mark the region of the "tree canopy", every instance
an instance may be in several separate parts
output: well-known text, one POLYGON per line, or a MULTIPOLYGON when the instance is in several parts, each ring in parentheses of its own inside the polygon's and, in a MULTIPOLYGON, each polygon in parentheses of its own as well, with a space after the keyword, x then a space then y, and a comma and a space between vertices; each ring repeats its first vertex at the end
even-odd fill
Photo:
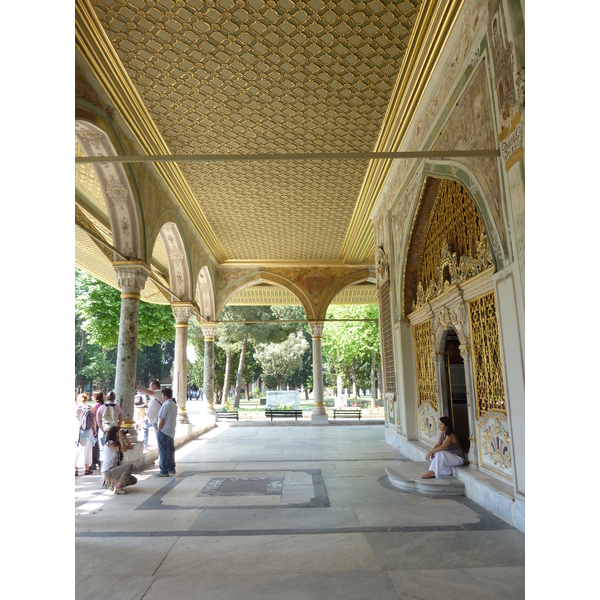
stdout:
MULTIPOLYGON (((81 327, 86 333, 89 342, 104 349, 112 349, 118 345, 118 339, 121 299, 120 291, 96 279, 80 270, 76 269, 75 276, 75 304, 76 314, 81 320, 81 327)), ((141 301, 139 311, 138 348, 149 346, 165 341, 174 341, 175 331, 174 325, 175 321, 171 306, 152 304, 141 301)))

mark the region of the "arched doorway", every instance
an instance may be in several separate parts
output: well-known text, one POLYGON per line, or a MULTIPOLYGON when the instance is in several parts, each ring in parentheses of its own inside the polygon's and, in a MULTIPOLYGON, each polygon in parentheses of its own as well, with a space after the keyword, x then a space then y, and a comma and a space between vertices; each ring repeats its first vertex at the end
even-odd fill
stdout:
POLYGON ((445 384, 443 388, 446 394, 445 401, 449 416, 452 420, 454 431, 462 443, 466 456, 469 449, 469 433, 467 391, 465 377, 465 365, 459 349, 460 342, 457 334, 454 329, 450 327, 446 338, 444 350, 444 370, 445 384))

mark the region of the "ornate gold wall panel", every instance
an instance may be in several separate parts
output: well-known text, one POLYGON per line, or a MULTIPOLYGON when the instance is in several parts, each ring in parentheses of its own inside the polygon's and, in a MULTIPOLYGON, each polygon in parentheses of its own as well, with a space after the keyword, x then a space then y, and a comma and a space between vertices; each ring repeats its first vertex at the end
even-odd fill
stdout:
POLYGON ((476 255, 478 243, 484 231, 483 224, 473 201, 464 187, 458 182, 444 178, 440 184, 438 195, 426 236, 425 248, 419 262, 419 282, 426 289, 431 280, 435 279, 442 254, 442 248, 446 242, 451 253, 456 252, 458 256, 471 256, 476 255))
POLYGON ((432 320, 428 320, 415 326, 413 330, 417 381, 417 387, 418 407, 427 400, 437 411, 437 393, 435 372, 432 353, 433 349, 432 320))
MULTIPOLYGON (((172 154, 372 151, 376 142, 394 85, 422 0, 362 2, 213 1, 193 2, 91 0, 91 4, 108 37, 172 154)), ((229 258, 243 260, 276 259, 338 259, 369 161, 304 161, 300 163, 184 164, 180 167, 207 219, 229 258)))
POLYGON ((433 206, 420 205, 411 233, 411 243, 405 266, 405 312, 410 305, 412 312, 447 291, 452 285, 459 285, 495 265, 494 258, 485 233, 484 225, 473 200, 465 188, 458 182, 448 179, 441 179, 433 206), (415 260, 418 252, 418 264, 415 260))
POLYGON ((393 345, 391 307, 390 292, 390 284, 389 280, 380 286, 379 291, 380 321, 380 329, 382 364, 384 374, 385 394, 395 394, 396 390, 395 383, 395 377, 393 345))
POLYGON ((499 335, 494 292, 491 292, 479 298, 468 303, 470 324, 472 358, 477 415, 479 419, 489 411, 493 410, 506 413, 506 406, 499 339, 499 335))

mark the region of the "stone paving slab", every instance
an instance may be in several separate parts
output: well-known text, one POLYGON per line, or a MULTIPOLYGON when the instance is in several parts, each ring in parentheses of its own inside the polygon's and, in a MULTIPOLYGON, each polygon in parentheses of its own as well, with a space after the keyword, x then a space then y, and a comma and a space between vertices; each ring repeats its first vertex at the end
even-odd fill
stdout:
POLYGON ((502 531, 438 531, 378 533, 367 533, 366 536, 384 570, 445 569, 476 567, 523 567, 525 558, 523 534, 516 529, 502 531))
POLYGON ((215 531, 239 530, 253 531, 287 529, 320 530, 322 529, 359 527, 360 523, 353 509, 347 508, 317 508, 305 509, 301 508, 271 509, 240 509, 235 510, 205 511, 201 514, 192 526, 190 530, 215 531))
POLYGON ((413 600, 495 600, 502 599, 519 600, 525 598, 525 567, 491 567, 489 568, 438 569, 432 569, 405 571, 388 571, 389 576, 401 598, 409 598, 413 600))
POLYGON ((253 600, 376 600, 399 600, 399 596, 386 573, 368 572, 361 571, 356 573, 308 573, 276 575, 238 575, 232 573, 225 577, 208 573, 198 576, 176 577, 158 577, 144 596, 143 600, 163 600, 167 598, 175 598, 179 600, 253 600))
POLYGON ((156 572, 156 576, 183 576, 200 567, 204 572, 215 574, 231 574, 242 575, 273 574, 302 573, 370 571, 380 571, 381 568, 364 534, 305 535, 278 535, 242 537, 210 537, 180 538, 175 544, 156 572))

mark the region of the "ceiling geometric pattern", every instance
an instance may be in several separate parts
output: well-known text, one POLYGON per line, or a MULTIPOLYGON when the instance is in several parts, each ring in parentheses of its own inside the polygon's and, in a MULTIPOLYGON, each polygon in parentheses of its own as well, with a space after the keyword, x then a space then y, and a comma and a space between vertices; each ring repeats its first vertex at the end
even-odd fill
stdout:
MULTIPOLYGON (((373 151, 384 116, 422 0, 357 2, 353 1, 225 0, 190 1, 152 0, 92 0, 91 5, 172 154, 322 152, 373 151)), ((338 260, 369 161, 253 162, 249 163, 180 163, 180 168, 230 260, 338 260)))

